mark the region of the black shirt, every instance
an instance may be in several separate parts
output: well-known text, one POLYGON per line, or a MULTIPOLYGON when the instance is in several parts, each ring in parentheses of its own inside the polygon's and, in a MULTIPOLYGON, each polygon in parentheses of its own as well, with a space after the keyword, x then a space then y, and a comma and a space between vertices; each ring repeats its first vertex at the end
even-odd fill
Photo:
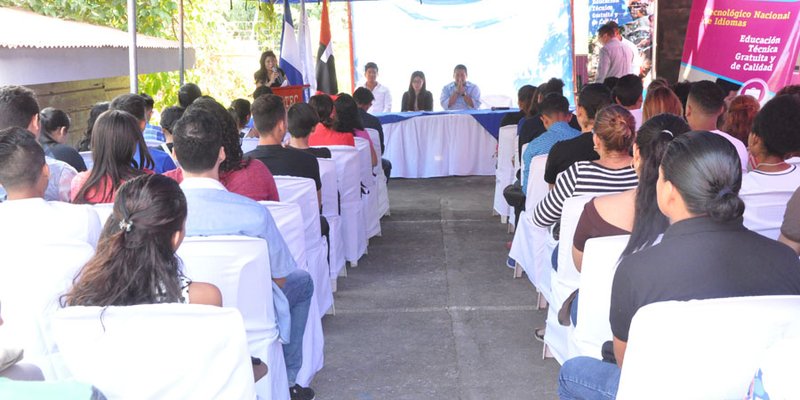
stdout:
POLYGON ((82 172, 87 170, 84 160, 77 150, 64 144, 55 143, 46 145, 46 153, 56 159, 66 163, 73 167, 77 172, 82 172))
POLYGON ((377 130, 379 135, 381 152, 383 154, 385 151, 384 138, 384 134, 380 120, 378 118, 359 108, 359 113, 362 119, 363 124, 364 128, 369 128, 377 130))
POLYGON ((501 121, 500 126, 502 127, 510 125, 518 125, 521 119, 525 117, 525 113, 521 111, 512 112, 505 114, 501 121))
POLYGON ((265 164, 273 175, 284 175, 309 178, 314 180, 317 190, 321 190, 321 184, 318 160, 315 156, 306 152, 291 148, 285 148, 281 145, 258 145, 255 149, 247 153, 246 156, 259 160, 265 164))
MULTIPOLYGON (((708 217, 697 217, 673 223, 666 231, 661 243, 625 257, 620 264, 614 277, 611 300, 610 319, 613 335, 623 341, 627 341, 631 321, 637 310, 645 305, 661 301, 723 298, 730 297, 773 295, 800 295, 800 261, 795 253, 787 246, 748 230, 742 224, 742 219, 726 222, 716 222, 708 217)), ((687 325, 678 329, 693 329, 687 325)))
POLYGON ((302 149, 291 147, 293 149, 305 152, 313 155, 317 158, 323 158, 330 159, 332 156, 331 152, 328 148, 324 147, 311 147, 302 149))
POLYGON ((594 150, 593 133, 587 132, 575 138, 559 142, 553 145, 548 155, 545 169, 544 180, 550 184, 555 184, 557 175, 567 169, 573 164, 578 161, 594 161, 599 159, 599 155, 594 150))
POLYGON ((411 99, 411 92, 408 91, 403 94, 401 105, 401 112, 412 111, 433 111, 433 97, 430 91, 425 90, 420 92, 419 96, 417 99, 416 103, 417 108, 415 109, 413 101, 411 99))

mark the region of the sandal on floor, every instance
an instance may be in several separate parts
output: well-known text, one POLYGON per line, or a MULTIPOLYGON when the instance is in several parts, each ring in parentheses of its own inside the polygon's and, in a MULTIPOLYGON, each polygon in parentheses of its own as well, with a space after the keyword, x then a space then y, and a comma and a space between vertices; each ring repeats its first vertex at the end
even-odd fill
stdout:
POLYGON ((542 328, 538 328, 534 330, 534 338, 539 341, 543 343, 544 343, 545 329, 543 326, 542 328))

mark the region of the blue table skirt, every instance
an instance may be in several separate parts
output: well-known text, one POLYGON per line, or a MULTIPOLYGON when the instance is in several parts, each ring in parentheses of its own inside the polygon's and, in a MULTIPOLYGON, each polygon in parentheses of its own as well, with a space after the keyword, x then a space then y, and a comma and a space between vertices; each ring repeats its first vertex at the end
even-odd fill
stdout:
POLYGON ((456 114, 463 114, 472 116, 480 124, 497 140, 499 134, 500 124, 503 118, 506 114, 519 111, 517 108, 505 110, 469 110, 447 111, 404 112, 396 113, 381 113, 375 114, 382 124, 389 124, 403 121, 413 118, 428 116, 456 114))

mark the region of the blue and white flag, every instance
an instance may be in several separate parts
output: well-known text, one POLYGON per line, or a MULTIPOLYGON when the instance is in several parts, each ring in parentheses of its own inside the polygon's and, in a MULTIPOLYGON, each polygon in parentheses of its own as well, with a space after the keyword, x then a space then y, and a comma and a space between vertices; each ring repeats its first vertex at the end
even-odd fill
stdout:
POLYGON ((311 36, 305 4, 305 0, 301 0, 301 10, 299 34, 299 44, 302 67, 303 83, 309 85, 310 93, 316 93, 316 74, 315 70, 316 66, 312 45, 311 36))
POLYGON ((283 70, 290 85, 303 85, 302 63, 302 59, 300 55, 300 51, 295 34, 294 27, 292 22, 291 11, 288 0, 284 0, 284 21, 281 42, 281 48, 279 64, 283 70))

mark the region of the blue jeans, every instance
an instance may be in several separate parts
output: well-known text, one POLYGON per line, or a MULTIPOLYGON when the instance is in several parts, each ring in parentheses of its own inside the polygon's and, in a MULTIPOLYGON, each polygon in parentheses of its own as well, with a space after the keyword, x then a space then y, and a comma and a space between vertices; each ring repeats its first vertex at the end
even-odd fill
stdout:
POLYGON ((607 363, 600 360, 588 357, 576 357, 565 362, 560 370, 558 391, 560 400, 595 400, 615 400, 618 387, 621 369, 615 364, 607 363))
POLYGON ((285 284, 281 289, 287 298, 289 305, 291 318, 290 335, 290 342, 283 345, 283 349, 289 386, 294 386, 298 372, 302 365, 302 354, 303 338, 314 288, 314 284, 308 272, 298 269, 287 275, 285 284))

